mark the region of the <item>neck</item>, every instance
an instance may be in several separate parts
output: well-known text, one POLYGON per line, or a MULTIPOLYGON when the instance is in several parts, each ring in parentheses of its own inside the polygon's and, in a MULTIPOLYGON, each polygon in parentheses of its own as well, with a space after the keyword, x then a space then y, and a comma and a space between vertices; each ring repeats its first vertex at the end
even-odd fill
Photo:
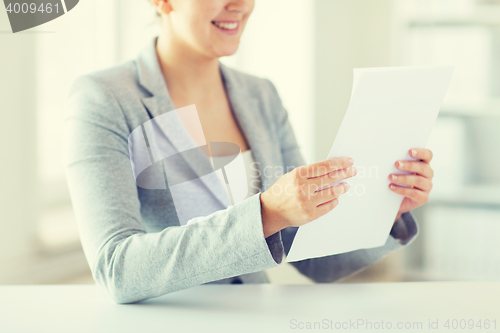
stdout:
POLYGON ((177 39, 170 34, 163 33, 158 38, 157 44, 156 48, 162 72, 170 94, 178 96, 182 99, 201 92, 210 90, 215 85, 222 83, 219 71, 219 63, 218 58, 210 57, 197 52, 184 42, 177 39))

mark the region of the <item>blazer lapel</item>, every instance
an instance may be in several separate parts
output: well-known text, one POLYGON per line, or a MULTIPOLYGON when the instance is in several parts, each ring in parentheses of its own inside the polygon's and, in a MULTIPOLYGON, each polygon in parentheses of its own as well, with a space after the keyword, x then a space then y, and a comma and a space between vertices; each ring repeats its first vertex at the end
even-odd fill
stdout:
POLYGON ((275 166, 273 154, 273 149, 269 149, 273 141, 266 130, 267 126, 264 121, 259 112, 259 100, 254 96, 248 93, 248 87, 241 86, 235 76, 233 71, 221 63, 220 68, 229 100, 234 114, 238 124, 249 145, 260 173, 261 190, 265 192, 275 181, 276 172, 272 171, 270 177, 265 176, 270 172, 265 172, 267 168, 275 166))
MULTIPOLYGON (((157 125, 153 120, 152 126, 156 126, 155 135, 162 135, 165 137, 157 139, 168 141, 180 155, 186 164, 182 167, 189 168, 198 176, 207 188, 218 200, 224 207, 228 206, 229 202, 226 190, 220 182, 218 177, 213 173, 207 175, 207 170, 213 170, 212 166, 208 157, 201 149, 192 149, 199 147, 196 143, 185 129, 184 125, 176 113, 168 118, 168 122, 161 122, 161 129, 157 128, 160 122, 159 120, 157 125), (181 154, 190 149, 190 154, 181 154)), ((156 45, 157 37, 155 37, 150 45, 145 48, 136 60, 139 82, 152 95, 142 98, 141 100, 151 119, 161 116, 168 112, 176 110, 175 105, 169 95, 167 87, 162 74, 161 69, 156 52, 156 45)), ((160 157, 160 153, 153 148, 150 142, 153 157, 156 156, 155 161, 156 163, 160 157)))

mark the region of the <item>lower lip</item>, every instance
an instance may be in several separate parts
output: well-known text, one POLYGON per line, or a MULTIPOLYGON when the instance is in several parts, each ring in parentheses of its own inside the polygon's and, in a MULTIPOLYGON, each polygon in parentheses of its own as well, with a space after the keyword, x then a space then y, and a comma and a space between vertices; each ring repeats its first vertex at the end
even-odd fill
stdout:
POLYGON ((231 30, 223 29, 212 23, 213 26, 220 31, 221 31, 226 34, 231 35, 233 35, 237 33, 239 29, 239 24, 237 28, 231 30))

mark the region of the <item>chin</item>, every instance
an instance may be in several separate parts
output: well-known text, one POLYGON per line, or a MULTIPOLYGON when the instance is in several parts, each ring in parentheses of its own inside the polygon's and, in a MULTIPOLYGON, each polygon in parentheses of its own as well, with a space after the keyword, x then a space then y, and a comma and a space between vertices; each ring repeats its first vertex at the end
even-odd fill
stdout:
POLYGON ((212 47, 213 52, 216 56, 217 57, 224 57, 234 55, 237 51, 239 47, 239 42, 237 43, 233 43, 230 45, 226 44, 224 45, 220 45, 213 48, 212 47))

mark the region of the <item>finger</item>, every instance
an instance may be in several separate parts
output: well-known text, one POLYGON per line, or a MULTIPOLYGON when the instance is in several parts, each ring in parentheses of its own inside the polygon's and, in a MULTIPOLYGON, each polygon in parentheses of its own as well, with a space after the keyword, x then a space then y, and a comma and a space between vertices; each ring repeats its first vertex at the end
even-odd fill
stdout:
POLYGON ((300 169, 300 176, 308 178, 312 178, 322 176, 329 173, 339 170, 347 168, 353 164, 353 159, 346 157, 337 158, 329 159, 319 162, 311 164, 300 169))
POLYGON ((318 218, 324 215, 334 209, 339 203, 339 202, 338 198, 336 198, 332 200, 324 203, 318 206, 315 211, 315 215, 314 219, 318 218))
POLYGON ((421 161, 411 161, 406 160, 402 161, 397 161, 395 164, 397 169, 414 173, 416 173, 426 178, 432 179, 434 173, 432 169, 429 164, 426 163, 421 161))
POLYGON ((409 152, 411 157, 417 158, 427 163, 428 163, 432 160, 433 156, 433 154, 431 150, 423 148, 412 148, 409 152))
POLYGON ((312 178, 306 179, 309 187, 309 193, 313 193, 321 189, 344 179, 352 177, 357 174, 357 169, 351 166, 344 169, 335 171, 319 177, 312 178))
POLYGON ((334 199, 347 192, 350 188, 349 184, 345 183, 342 183, 335 186, 330 187, 317 192, 311 195, 311 199, 315 204, 317 206, 321 205, 334 199))
POLYGON ((407 197, 418 203, 423 203, 427 201, 428 196, 427 192, 425 192, 419 189, 405 187, 393 184, 390 184, 389 187, 392 191, 405 197, 407 197))
POLYGON ((410 175, 394 174, 390 174, 389 179, 394 183, 404 185, 412 186, 424 191, 430 191, 432 188, 432 182, 430 179, 417 175, 410 175))

